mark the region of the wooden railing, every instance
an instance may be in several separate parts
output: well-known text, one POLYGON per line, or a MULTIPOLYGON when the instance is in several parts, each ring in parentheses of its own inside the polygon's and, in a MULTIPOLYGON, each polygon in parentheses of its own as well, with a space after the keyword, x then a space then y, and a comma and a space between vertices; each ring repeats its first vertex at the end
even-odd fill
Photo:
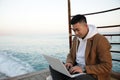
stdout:
MULTIPOLYGON (((71 15, 71 11, 70 0, 68 0, 68 22, 69 36, 69 50, 71 48, 72 44, 72 38, 74 35, 72 33, 71 24, 70 23, 71 17, 74 17, 72 16, 71 15)), ((89 16, 90 15, 94 15, 104 13, 113 11, 120 10, 120 7, 116 7, 118 8, 115 8, 107 10, 96 12, 83 14, 81 15, 89 16)), ((111 73, 111 77, 116 78, 114 79, 120 80, 120 72, 116 72, 112 71, 111 73)), ((103 26, 97 27, 98 29, 101 28, 109 28, 120 27, 120 25, 111 25, 107 26, 103 26)), ((112 36, 110 37, 115 36, 119 36, 120 38, 120 32, 117 34, 111 34, 113 33, 107 34, 102 34, 105 36, 112 36)), ((118 42, 112 42, 109 44, 114 45, 118 45, 116 46, 120 45, 120 41, 118 42)), ((120 54, 120 51, 118 50, 111 50, 111 53, 115 53, 120 54)), ((114 61, 120 62, 120 58, 119 60, 117 59, 111 59, 114 61)))
MULTIPOLYGON (((103 26, 97 27, 98 29, 105 28, 114 28, 119 27, 120 29, 120 25, 111 25, 109 26, 103 26)), ((102 34, 105 36, 112 36, 110 37, 116 36, 120 37, 120 31, 119 33, 113 34, 109 33, 111 34, 102 34)), ((110 42, 111 45, 119 45, 120 46, 120 41, 118 39, 119 42, 110 42)), ((120 50, 111 50, 112 53, 115 53, 120 54, 120 50)), ((120 59, 111 59, 114 61, 120 62, 120 59)))

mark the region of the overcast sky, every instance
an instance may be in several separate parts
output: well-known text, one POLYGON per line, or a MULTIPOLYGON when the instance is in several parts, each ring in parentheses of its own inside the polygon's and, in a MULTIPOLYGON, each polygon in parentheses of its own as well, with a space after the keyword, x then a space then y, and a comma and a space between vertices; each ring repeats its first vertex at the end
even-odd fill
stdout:
MULTIPOLYGON (((54 34, 63 33, 67 33, 68 29, 68 21, 67 0, 0 0, 0 35, 12 35, 23 34, 21 35, 28 34, 54 34)), ((72 15, 79 14, 94 12, 99 11, 106 10, 118 7, 120 7, 120 0, 71 0, 71 7, 72 15)), ((99 15, 90 16, 86 16, 89 24, 94 24, 97 26, 102 25, 115 24, 119 24, 120 22, 120 10, 116 11, 115 11, 99 15)))

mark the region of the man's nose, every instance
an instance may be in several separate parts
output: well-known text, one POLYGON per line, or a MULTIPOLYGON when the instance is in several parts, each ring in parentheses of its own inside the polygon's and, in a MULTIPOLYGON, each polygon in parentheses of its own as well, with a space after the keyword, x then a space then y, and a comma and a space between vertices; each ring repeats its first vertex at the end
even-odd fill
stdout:
POLYGON ((76 36, 78 33, 76 30, 75 32, 76 36))

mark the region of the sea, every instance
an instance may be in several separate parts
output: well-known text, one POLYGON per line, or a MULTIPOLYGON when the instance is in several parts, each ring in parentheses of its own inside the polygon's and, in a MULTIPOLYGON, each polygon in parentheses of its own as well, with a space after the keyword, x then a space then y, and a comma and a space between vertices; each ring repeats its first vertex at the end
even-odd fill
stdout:
MULTIPOLYGON (((0 73, 2 73, 6 75, 11 77, 20 75, 32 72, 40 71, 45 69, 48 68, 49 64, 48 63, 45 59, 42 54, 44 54, 52 56, 57 58, 64 62, 65 62, 67 54, 69 53, 69 41, 68 34, 50 34, 48 35, 25 35, 20 35, 14 36, 16 35, 8 36, 0 36, 0 73)), ((114 61, 113 62, 113 68, 111 68, 115 71, 120 72, 120 62, 114 61)), ((116 39, 116 37, 106 37, 108 38, 110 42, 118 42, 120 41, 120 37, 116 39)), ((119 59, 120 61, 120 54, 114 53, 112 53, 112 58, 115 59, 119 59)), ((120 52, 120 46, 118 45, 113 45, 112 49, 119 50, 120 52)))

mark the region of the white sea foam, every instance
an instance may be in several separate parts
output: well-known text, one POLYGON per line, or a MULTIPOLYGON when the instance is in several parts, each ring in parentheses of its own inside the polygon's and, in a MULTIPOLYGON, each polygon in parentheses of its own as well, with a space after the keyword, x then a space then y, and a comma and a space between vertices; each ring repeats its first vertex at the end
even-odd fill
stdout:
POLYGON ((8 54, 4 52, 0 52, 1 53, 0 56, 0 72, 1 72, 7 75, 8 76, 12 77, 15 76, 24 74, 34 71, 34 69, 28 64, 24 62, 23 62, 20 60, 16 58, 11 55, 8 54))

